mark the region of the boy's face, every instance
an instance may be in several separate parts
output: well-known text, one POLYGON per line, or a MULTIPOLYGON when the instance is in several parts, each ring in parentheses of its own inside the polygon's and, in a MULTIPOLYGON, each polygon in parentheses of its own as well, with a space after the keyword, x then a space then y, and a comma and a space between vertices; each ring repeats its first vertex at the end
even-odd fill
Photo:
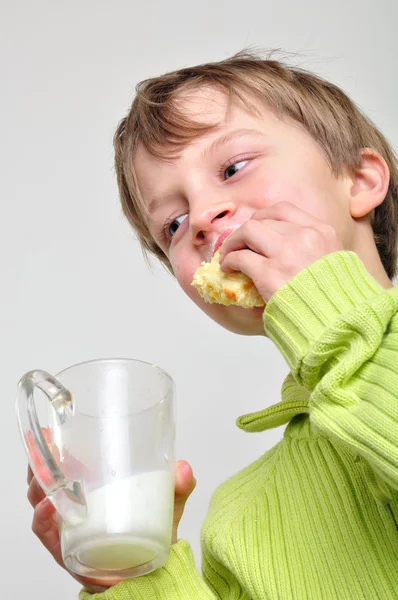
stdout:
POLYGON ((169 259, 178 282, 187 295, 210 317, 229 330, 243 334, 264 334, 262 322, 262 309, 246 309, 205 303, 191 283, 195 271, 202 261, 210 260, 214 246, 221 234, 239 227, 257 211, 283 201, 288 201, 335 228, 346 249, 354 249, 355 224, 350 214, 348 198, 348 176, 337 178, 333 175, 325 157, 315 141, 294 123, 280 120, 264 107, 261 116, 255 116, 236 105, 228 111, 226 96, 214 90, 201 90, 182 100, 185 111, 196 120, 220 124, 217 128, 190 143, 177 158, 166 161, 154 159, 142 146, 137 149, 135 167, 142 196, 151 213, 150 232, 169 259))

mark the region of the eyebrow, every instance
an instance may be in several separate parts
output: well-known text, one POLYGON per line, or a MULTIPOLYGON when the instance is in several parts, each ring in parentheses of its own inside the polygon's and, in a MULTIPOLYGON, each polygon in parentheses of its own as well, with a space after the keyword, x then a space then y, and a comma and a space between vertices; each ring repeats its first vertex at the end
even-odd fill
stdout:
MULTIPOLYGON (((242 138, 250 136, 259 138, 263 138, 265 134, 255 129, 239 129, 225 134, 213 141, 211 145, 205 148, 202 153, 202 159, 207 159, 212 155, 213 155, 223 147, 232 141, 235 141, 242 138)), ((151 215, 158 210, 170 194, 155 194, 149 204, 148 209, 149 214, 151 215)))
POLYGON ((209 147, 205 148, 202 154, 202 158, 207 158, 226 145, 231 142, 242 138, 250 136, 260 138, 264 138, 264 133, 259 131, 255 129, 239 129, 226 134, 216 139, 209 147))
POLYGON ((149 202, 148 211, 149 215, 153 215, 164 203, 167 199, 167 198, 172 196, 173 195, 166 193, 168 194, 158 194, 154 195, 150 203, 149 202))

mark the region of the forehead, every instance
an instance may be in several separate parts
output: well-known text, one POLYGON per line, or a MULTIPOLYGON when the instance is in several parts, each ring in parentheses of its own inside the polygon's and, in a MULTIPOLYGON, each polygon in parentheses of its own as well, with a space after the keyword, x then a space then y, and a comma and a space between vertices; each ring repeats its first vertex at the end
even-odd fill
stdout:
POLYGON ((245 103, 237 97, 229 98, 227 93, 213 87, 207 86, 182 92, 174 101, 171 110, 171 120, 173 120, 173 127, 177 131, 178 143, 172 144, 166 136, 164 145, 157 146, 154 153, 145 143, 139 141, 134 153, 134 167, 138 177, 144 165, 153 164, 171 164, 181 158, 187 150, 202 147, 227 131, 232 130, 236 127, 258 127, 259 119, 263 120, 267 117, 275 119, 271 111, 259 106, 253 98, 249 99, 245 103), (186 134, 184 139, 182 132, 186 134))

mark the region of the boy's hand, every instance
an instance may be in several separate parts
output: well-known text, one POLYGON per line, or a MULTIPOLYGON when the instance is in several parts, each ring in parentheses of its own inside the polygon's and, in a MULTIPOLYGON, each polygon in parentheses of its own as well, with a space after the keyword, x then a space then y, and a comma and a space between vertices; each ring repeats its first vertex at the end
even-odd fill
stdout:
POLYGON ((333 252, 344 250, 342 243, 333 227, 322 222, 308 213, 288 202, 281 201, 274 205, 254 213, 251 218, 229 236, 220 248, 220 264, 224 272, 240 271, 251 278, 266 303, 286 283, 302 270, 322 257, 333 252))
MULTIPOLYGON (((28 498, 34 510, 34 515, 32 525, 32 529, 34 533, 40 540, 61 567, 66 568, 62 560, 57 515, 54 507, 50 501, 45 495, 29 467, 28 470, 28 498)), ((176 467, 176 479, 172 543, 176 543, 177 539, 177 529, 183 513, 186 501, 196 486, 196 482, 190 465, 185 461, 178 461, 176 467)), ((98 581, 90 578, 80 577, 69 571, 68 572, 89 591, 93 593, 105 591, 109 587, 116 584, 119 580, 113 579, 109 581, 98 581)))

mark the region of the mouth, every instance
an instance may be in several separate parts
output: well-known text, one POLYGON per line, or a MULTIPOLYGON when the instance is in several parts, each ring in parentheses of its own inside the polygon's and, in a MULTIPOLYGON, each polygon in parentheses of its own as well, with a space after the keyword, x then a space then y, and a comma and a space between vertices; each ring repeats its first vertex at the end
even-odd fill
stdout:
POLYGON ((214 256, 214 255, 221 246, 225 240, 235 229, 236 228, 229 228, 231 229, 226 229, 217 239, 212 250, 212 256, 214 256))

